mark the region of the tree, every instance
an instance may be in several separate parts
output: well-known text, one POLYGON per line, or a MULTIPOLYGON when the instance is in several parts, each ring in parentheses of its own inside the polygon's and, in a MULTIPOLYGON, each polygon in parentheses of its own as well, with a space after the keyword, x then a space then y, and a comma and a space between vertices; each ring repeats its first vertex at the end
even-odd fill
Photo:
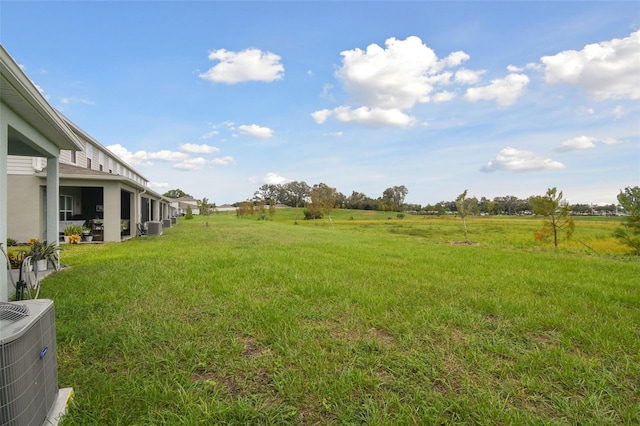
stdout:
POLYGON ((303 205, 304 202, 309 195, 310 189, 309 185, 305 182, 294 181, 284 184, 281 188, 281 192, 280 196, 283 203, 291 207, 296 207, 295 222, 297 225, 298 213, 298 208, 303 205))
POLYGON ((276 212, 275 200, 273 198, 269 200, 269 215, 271 220, 273 220, 276 212))
POLYGON ((382 199, 384 204, 389 210, 398 211, 402 211, 404 200, 409 190, 403 185, 400 186, 394 186, 386 189, 383 193, 382 199))
POLYGON ((272 199, 276 203, 280 202, 279 196, 282 192, 282 188, 280 185, 270 184, 263 184, 254 194, 254 198, 259 198, 263 200, 268 204, 272 199))
POLYGON ((542 216, 546 218, 541 229, 534 234, 536 239, 540 241, 547 240, 552 234, 554 243, 554 247, 558 248, 558 231, 563 232, 567 239, 571 238, 575 228, 574 220, 569 216, 570 208, 569 204, 564 200, 562 191, 558 192, 556 188, 554 187, 548 189, 545 195, 541 196, 534 196, 530 198, 534 214, 542 216))
POLYGON ((466 223, 466 216, 474 211, 478 203, 476 198, 467 198, 467 190, 466 190, 457 197, 455 202, 458 214, 459 214, 462 220, 464 232, 465 241, 463 241, 467 244, 469 244, 467 228, 466 223))
POLYGON ((238 204, 236 211, 237 217, 241 218, 249 216, 254 214, 253 203, 249 201, 243 201, 238 204))
POLYGON ((206 197, 204 198, 198 202, 200 214, 204 216, 206 216, 210 215, 211 210, 211 206, 209 203, 207 198, 206 197))
POLYGON ((615 230, 614 235, 624 244, 632 248, 632 254, 636 255, 640 255, 640 187, 637 186, 633 187, 627 187, 618 194, 617 198, 620 204, 625 210, 628 215, 622 227, 615 230))
POLYGON ((365 194, 357 191, 353 191, 351 195, 345 199, 344 205, 349 209, 366 210, 377 210, 379 206, 380 202, 369 197, 365 194))
POLYGON ((170 198, 176 198, 187 197, 191 197, 190 195, 179 189, 173 189, 164 193, 163 196, 170 198))
POLYGON ((193 214, 192 210, 190 206, 187 206, 186 212, 185 219, 193 219, 193 214))
POLYGON ((313 186, 309 194, 311 199, 310 207, 313 212, 320 212, 324 215, 327 215, 329 222, 331 223, 330 211, 335 207, 337 195, 336 189, 322 183, 313 186))

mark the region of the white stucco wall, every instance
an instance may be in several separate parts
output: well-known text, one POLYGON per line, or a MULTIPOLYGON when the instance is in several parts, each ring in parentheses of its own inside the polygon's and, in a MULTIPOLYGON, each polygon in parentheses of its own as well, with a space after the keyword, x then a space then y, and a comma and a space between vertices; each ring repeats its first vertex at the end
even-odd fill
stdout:
POLYGON ((16 240, 21 243, 25 243, 31 238, 46 239, 44 227, 43 204, 44 191, 41 185, 41 179, 34 176, 20 175, 8 175, 8 186, 7 219, 7 236, 16 240))

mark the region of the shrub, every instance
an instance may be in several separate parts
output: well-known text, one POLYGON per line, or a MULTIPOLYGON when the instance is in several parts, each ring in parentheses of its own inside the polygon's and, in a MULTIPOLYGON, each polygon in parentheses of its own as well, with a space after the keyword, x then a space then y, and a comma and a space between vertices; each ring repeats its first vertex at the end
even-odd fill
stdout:
POLYGON ((7 254, 11 268, 12 269, 18 269, 20 266, 21 261, 26 257, 26 252, 23 250, 18 250, 16 251, 8 251, 7 254))
POLYGON ((191 207, 187 207, 185 218, 186 219, 193 219, 193 213, 191 207))
POLYGON ((324 215, 319 211, 307 209, 305 209, 304 212, 305 220, 321 219, 324 215))
POLYGON ((78 235, 82 234, 83 227, 79 225, 67 225, 64 229, 64 235, 67 236, 78 235))

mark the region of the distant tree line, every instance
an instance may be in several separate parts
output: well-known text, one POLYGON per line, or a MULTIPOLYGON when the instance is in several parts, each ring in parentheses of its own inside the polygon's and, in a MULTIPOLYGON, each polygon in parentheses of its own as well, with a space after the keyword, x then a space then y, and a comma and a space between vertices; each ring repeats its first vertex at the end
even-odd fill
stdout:
MULTIPOLYGON (((304 219, 318 219, 326 216, 331 223, 331 211, 335 208, 364 210, 397 211, 399 218, 404 216, 403 212, 425 215, 457 214, 462 220, 465 240, 468 244, 466 217, 470 215, 531 215, 542 216, 546 219, 541 229, 534 234, 537 240, 545 240, 551 237, 556 248, 560 233, 569 239, 573 233, 575 225, 569 216, 584 216, 591 215, 610 216, 625 215, 625 220, 622 227, 616 229, 615 235, 624 244, 631 248, 633 254, 640 255, 640 186, 626 187, 617 197, 619 204, 598 205, 582 204, 569 204, 564 200, 562 192, 550 187, 543 196, 533 196, 523 199, 510 195, 489 199, 485 197, 467 197, 467 189, 454 200, 424 205, 404 203, 408 190, 404 185, 390 187, 384 190, 380 197, 372 198, 361 192, 353 191, 350 196, 346 196, 327 184, 321 183, 310 186, 301 180, 282 184, 264 184, 254 194, 252 199, 234 204, 238 217, 252 216, 257 213, 260 219, 273 218, 278 204, 296 208, 295 222, 297 223, 299 208, 304 208, 304 219)), ((206 216, 216 209, 215 203, 211 204, 206 197, 197 203, 202 214, 206 216)), ((163 195, 173 198, 189 195, 179 189, 174 189, 163 195)))
POLYGON ((272 200, 277 204, 293 207, 305 207, 312 203, 312 195, 314 191, 325 190, 329 187, 335 193, 329 198, 333 200, 333 208, 340 208, 366 210, 397 211, 404 211, 405 206, 404 200, 409 190, 403 185, 390 187, 385 190, 379 198, 369 198, 366 194, 354 191, 351 196, 347 196, 326 184, 321 183, 311 186, 304 182, 295 181, 284 184, 264 184, 255 192, 252 201, 268 202, 272 200))
MULTIPOLYGON (((379 197, 373 198, 362 192, 354 191, 348 196, 336 190, 333 208, 341 208, 359 210, 367 210, 408 212, 416 214, 431 215, 458 214, 458 207, 455 200, 423 205, 404 203, 408 190, 404 185, 388 187, 379 197)), ((311 202, 311 192, 314 187, 329 186, 323 183, 311 186, 304 182, 295 181, 284 184, 264 184, 255 192, 251 201, 255 204, 261 203, 266 204, 271 203, 292 207, 307 207, 311 202)), ((533 215, 534 207, 532 201, 537 196, 533 196, 523 199, 510 195, 492 198, 483 197, 479 199, 475 197, 470 198, 467 205, 469 214, 490 215, 533 215)), ((572 204, 569 208, 569 215, 595 215, 612 216, 625 212, 620 205, 612 204, 604 205, 572 204)))
MULTIPOLYGON (((525 199, 522 199, 515 196, 508 195, 490 199, 483 197, 478 200, 476 197, 471 198, 471 204, 470 209, 474 214, 489 215, 530 215, 534 214, 534 201, 537 196, 531 196, 525 199)), ((614 216, 624 212, 624 209, 619 205, 614 204, 602 205, 580 204, 569 204, 569 214, 576 216, 588 216, 593 215, 614 216)), ((429 204, 424 206, 416 205, 406 205, 407 211, 413 211, 419 214, 446 214, 457 213, 458 209, 455 201, 442 201, 435 204, 429 204)))

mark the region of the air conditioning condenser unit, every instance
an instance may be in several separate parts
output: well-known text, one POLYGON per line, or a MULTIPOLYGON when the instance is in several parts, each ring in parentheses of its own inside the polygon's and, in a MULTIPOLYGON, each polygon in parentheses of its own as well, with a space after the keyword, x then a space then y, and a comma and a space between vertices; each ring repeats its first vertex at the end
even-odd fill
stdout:
POLYGON ((58 379, 54 307, 52 300, 41 299, 16 302, 0 302, 0 426, 42 425, 58 395, 58 379))
POLYGON ((147 222, 147 235, 160 235, 163 233, 162 228, 162 222, 156 221, 151 221, 147 222))

